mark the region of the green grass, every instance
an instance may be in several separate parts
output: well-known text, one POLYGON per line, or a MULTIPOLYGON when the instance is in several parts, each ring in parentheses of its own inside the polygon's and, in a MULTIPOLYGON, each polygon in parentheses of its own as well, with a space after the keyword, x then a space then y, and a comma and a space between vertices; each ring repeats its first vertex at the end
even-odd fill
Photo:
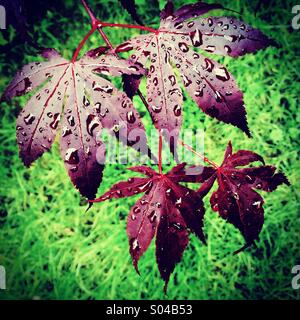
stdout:
MULTIPOLYGON (((18 98, 9 104, 2 104, 0 112, 0 182, 0 265, 5 266, 7 273, 7 291, 0 291, 0 299, 244 299, 299 299, 300 292, 291 288, 291 268, 300 262, 300 251, 299 182, 300 176, 299 153, 299 113, 300 31, 292 30, 291 26, 293 0, 284 2, 277 0, 267 9, 263 4, 255 17, 256 1, 221 1, 225 6, 242 12, 243 19, 275 39, 282 47, 268 49, 236 59, 215 57, 224 63, 235 77, 240 87, 244 92, 249 124, 254 137, 250 140, 236 128, 216 121, 204 115, 188 97, 184 106, 184 128, 203 128, 205 132, 205 154, 215 162, 221 161, 227 142, 231 139, 235 149, 246 148, 257 152, 265 158, 266 163, 273 164, 286 173, 291 183, 291 187, 282 186, 272 194, 263 194, 265 201, 265 223, 257 247, 235 256, 231 253, 243 244, 243 239, 236 229, 222 220, 210 209, 207 196, 206 203, 205 231, 208 239, 208 245, 204 246, 193 236, 180 264, 176 268, 170 282, 168 296, 164 296, 162 289, 163 285, 157 269, 153 244, 142 258, 140 264, 141 278, 136 274, 131 264, 125 228, 127 215, 136 198, 116 200, 96 205, 86 214, 86 202, 71 185, 58 151, 58 143, 54 145, 51 152, 46 154, 29 169, 24 168, 19 158, 15 135, 15 123, 18 112, 25 103, 26 98, 18 98)), ((46 18, 36 27, 35 39, 41 45, 58 49, 66 57, 71 57, 76 45, 88 29, 88 20, 82 9, 68 1, 72 9, 61 12, 49 12, 46 18)), ((34 50, 19 43, 11 52, 0 53, 1 93, 16 71, 23 63, 34 60, 34 50)), ((129 15, 121 10, 117 1, 93 1, 89 2, 101 19, 112 22, 131 22, 129 15)), ((117 181, 129 177, 123 165, 107 165, 99 194, 117 181)), ((113 43, 118 44, 138 31, 115 29, 108 31, 113 43)), ((158 20, 152 19, 156 9, 139 0, 139 11, 155 26, 158 20)), ((89 48, 103 44, 96 33, 89 43, 89 48)), ((135 105, 144 115, 145 109, 136 98, 135 105)), ((152 128, 147 114, 144 118, 148 131, 152 128)))

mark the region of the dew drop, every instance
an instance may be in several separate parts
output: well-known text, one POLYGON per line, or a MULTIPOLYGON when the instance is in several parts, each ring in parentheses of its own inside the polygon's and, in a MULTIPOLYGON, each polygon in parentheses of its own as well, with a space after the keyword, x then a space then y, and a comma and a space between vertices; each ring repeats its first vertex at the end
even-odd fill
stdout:
POLYGON ((190 38, 194 47, 198 47, 203 44, 202 34, 199 29, 197 29, 195 30, 190 33, 190 38))
POLYGON ((192 83, 192 81, 184 75, 182 75, 183 83, 184 81, 184 86, 187 87, 192 83))
POLYGON ((195 91, 195 93, 194 93, 196 97, 202 97, 203 95, 203 88, 198 89, 200 90, 195 91))
POLYGON ((153 111, 153 112, 157 113, 161 112, 162 108, 161 104, 160 106, 156 106, 152 105, 151 108, 153 111))
POLYGON ((205 65, 203 68, 205 68, 203 69, 209 72, 213 72, 212 71, 214 67, 214 65, 210 59, 206 58, 204 59, 205 65))
POLYGON ((254 178, 249 175, 246 175, 245 178, 246 182, 249 183, 253 183, 254 182, 254 178))
POLYGON ((72 133, 71 129, 65 126, 62 130, 62 137, 65 137, 71 134, 72 133))
POLYGON ((186 43, 182 42, 180 42, 179 45, 178 44, 180 50, 185 53, 189 51, 189 48, 186 43))
POLYGON ((191 22, 188 22, 187 26, 190 28, 194 26, 194 22, 193 21, 189 21, 191 22))
POLYGON ((26 125, 30 125, 34 122, 35 118, 36 117, 32 114, 28 114, 28 115, 24 117, 24 121, 26 125))
POLYGON ((176 79, 174 75, 170 75, 168 78, 172 86, 174 86, 176 83, 176 79))
POLYGON ((137 214, 138 213, 142 210, 137 206, 133 209, 133 212, 137 214))
POLYGON ((96 113, 100 113, 101 111, 101 104, 102 103, 98 102, 94 105, 94 108, 96 112, 96 113))
POLYGON ((173 111, 175 116, 177 116, 177 117, 181 115, 182 110, 180 106, 179 105, 175 105, 173 111))
POLYGON ((129 111, 128 113, 127 111, 126 118, 129 123, 134 123, 136 120, 136 118, 133 112, 134 111, 129 111))
POLYGON ((132 242, 132 249, 134 250, 138 250, 139 248, 139 243, 137 239, 134 239, 132 242))
POLYGON ((226 45, 225 44, 224 49, 227 53, 231 53, 232 50, 231 49, 229 46, 226 45))
POLYGON ((150 71, 152 74, 155 70, 155 69, 154 65, 151 65, 150 67, 150 71))
POLYGON ((128 183, 133 183, 135 179, 133 178, 129 178, 128 181, 128 183))
POLYGON ((83 104, 86 108, 87 107, 90 105, 90 102, 86 96, 83 96, 83 104))
POLYGON ((89 115, 86 120, 87 131, 90 136, 93 136, 93 132, 100 124, 98 118, 94 115, 89 115))
POLYGON ((215 98, 217 102, 223 102, 223 98, 219 91, 215 91, 215 98))
POLYGON ((79 162, 78 150, 74 148, 69 148, 66 152, 65 157, 65 161, 70 164, 78 164, 79 162))
POLYGON ((175 29, 181 29, 183 27, 183 23, 182 22, 178 22, 174 24, 175 29))
POLYGON ((153 80, 153 83, 156 87, 158 84, 158 79, 156 76, 153 80))
POLYGON ((67 120, 70 126, 74 126, 75 124, 75 120, 74 116, 70 115, 67 117, 67 120))
POLYGON ((56 129, 57 129, 60 119, 60 113, 55 113, 53 117, 53 121, 50 123, 50 127, 55 130, 56 129))
POLYGON ((210 45, 206 47, 205 50, 205 51, 210 52, 214 52, 216 48, 215 46, 210 45))
POLYGON ((219 67, 214 70, 215 73, 217 78, 222 81, 228 81, 230 78, 230 76, 226 68, 224 67, 219 67))

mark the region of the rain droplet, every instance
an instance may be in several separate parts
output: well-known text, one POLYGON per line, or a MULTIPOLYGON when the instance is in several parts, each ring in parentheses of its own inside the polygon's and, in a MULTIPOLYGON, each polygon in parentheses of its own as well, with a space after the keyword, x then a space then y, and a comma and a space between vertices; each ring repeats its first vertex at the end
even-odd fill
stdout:
POLYGON ((208 25, 210 28, 213 24, 213 20, 210 18, 208 18, 208 25))
POLYGON ((205 63, 204 70, 209 71, 207 72, 212 72, 212 71, 214 67, 214 65, 210 59, 206 58, 204 59, 205 63))
POLYGON ((123 100, 121 104, 122 108, 127 108, 129 104, 128 100, 123 100))
POLYGON ((219 67, 214 70, 215 73, 217 78, 222 81, 228 81, 230 78, 230 76, 226 68, 224 67, 219 67))
POLYGON ((238 37, 234 35, 225 35, 224 37, 227 41, 234 42, 238 39, 238 37))
POLYGON ((181 114, 181 110, 182 110, 180 106, 179 105, 175 105, 174 109, 173 109, 175 117, 176 116, 180 116, 181 114))
POLYGON ((202 97, 203 95, 203 88, 198 89, 200 90, 195 91, 195 93, 194 93, 196 97, 202 97))
POLYGON ((70 126, 74 126, 75 125, 75 121, 74 116, 71 115, 67 117, 67 120, 70 126))
POLYGON ((93 132, 95 129, 96 128, 100 125, 98 118, 94 115, 89 115, 86 120, 87 130, 88 134, 91 136, 93 136, 93 132))
POLYGON ((223 102, 223 98, 219 91, 215 91, 215 98, 217 102, 223 102))
POLYGON ((180 198, 176 200, 175 205, 177 208, 180 208, 182 203, 182 198, 180 198))
POLYGON ((133 183, 135 179, 133 178, 129 178, 128 181, 128 183, 133 183))
POLYGON ((47 115, 50 119, 51 118, 53 117, 53 113, 52 112, 48 112, 47 115))
POLYGON ((170 75, 168 78, 172 86, 174 86, 176 83, 176 79, 174 75, 170 75))
POLYGON ((156 87, 158 84, 158 79, 156 76, 153 80, 153 83, 156 87))
POLYGON ((179 49, 183 52, 185 53, 189 51, 189 48, 186 43, 182 42, 180 42, 179 45, 179 49))
POLYGON ((152 74, 155 70, 155 69, 154 65, 151 65, 150 67, 150 71, 152 74))
POLYGON ((157 113, 161 112, 162 108, 161 104, 160 106, 156 106, 152 105, 151 108, 153 111, 153 112, 157 113))
POLYGON ((226 45, 225 44, 224 49, 227 53, 231 53, 232 50, 231 49, 229 46, 226 45))
POLYGON ((156 220, 157 216, 156 212, 155 211, 154 209, 153 212, 152 210, 148 216, 149 220, 152 222, 154 222, 156 220))
POLYGON ((57 129, 60 119, 60 113, 55 113, 53 117, 53 121, 50 123, 50 127, 55 130, 56 129, 57 129))
POLYGON ((134 239, 132 242, 132 249, 134 250, 138 250, 139 248, 139 243, 137 239, 134 239))
POLYGON ((239 200, 239 195, 237 193, 233 192, 233 197, 237 200, 239 200))
POLYGON ((242 30, 245 30, 246 27, 245 24, 242 24, 242 26, 241 24, 239 28, 242 30))
POLYGON ((101 111, 101 104, 102 103, 98 102, 94 105, 94 108, 96 112, 96 113, 100 113, 101 111))
POLYGON ((137 205, 133 210, 134 213, 139 213, 141 210, 137 205))
POLYGON ((175 29, 181 29, 183 27, 183 23, 182 22, 178 22, 174 24, 175 29))
POLYGON ((214 52, 216 48, 215 46, 210 45, 206 47, 205 50, 205 51, 210 52, 214 52))
POLYGON ((198 47, 203 44, 202 35, 202 34, 199 29, 197 29, 193 31, 190 34, 190 38, 194 47, 198 47))
POLYGON ((253 202, 252 205, 257 207, 258 208, 262 207, 261 206, 261 201, 255 201, 257 202, 253 202))
POLYGON ((134 123, 136 120, 136 118, 133 112, 134 111, 130 111, 128 112, 127 113, 126 118, 129 123, 134 123))
POLYGON ((116 133, 120 131, 120 125, 114 125, 113 127, 113 131, 116 133))
POLYGON ((30 125, 34 122, 35 118, 36 117, 32 114, 28 114, 25 118, 24 116, 24 120, 25 124, 30 125))
POLYGON ((189 21, 191 22, 188 22, 187 26, 190 28, 194 26, 194 22, 193 21, 189 21))
POLYGON ((66 152, 65 157, 65 161, 70 164, 78 164, 79 162, 78 150, 74 148, 69 148, 66 152))
POLYGON ((62 137, 65 137, 71 134, 72 133, 71 129, 65 126, 62 130, 62 137))
POLYGON ((192 83, 192 81, 184 75, 182 75, 183 83, 184 81, 184 86, 187 87, 192 83))
POLYGON ((254 181, 254 178, 249 175, 246 175, 245 178, 246 182, 251 183, 255 182, 254 181))
POLYGON ((83 96, 83 104, 86 108, 87 107, 90 105, 90 102, 86 96, 83 96))
POLYGON ((184 229, 182 225, 179 223, 173 223, 173 227, 178 230, 180 230, 180 231, 184 229))

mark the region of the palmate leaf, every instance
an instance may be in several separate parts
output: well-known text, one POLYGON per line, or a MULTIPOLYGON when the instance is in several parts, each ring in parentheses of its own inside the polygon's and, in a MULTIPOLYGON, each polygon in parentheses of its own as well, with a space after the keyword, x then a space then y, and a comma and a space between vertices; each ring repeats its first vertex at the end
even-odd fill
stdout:
POLYGON ((17 120, 17 139, 20 149, 20 155, 25 165, 29 166, 45 152, 50 149, 60 124, 61 130, 61 154, 71 179, 82 195, 90 199, 94 198, 98 187, 101 181, 106 148, 100 138, 102 129, 106 128, 113 134, 117 133, 119 138, 131 145, 135 143, 129 136, 131 131, 138 128, 141 140, 146 141, 146 136, 138 114, 134 108, 131 101, 127 96, 116 89, 109 81, 95 74, 108 74, 114 76, 125 74, 136 74, 145 73, 144 69, 125 60, 120 59, 109 53, 102 55, 100 50, 92 50, 76 62, 69 62, 53 49, 45 49, 41 55, 49 61, 32 63, 25 66, 16 75, 3 94, 2 99, 9 99, 15 96, 24 95, 41 86, 38 90, 30 99, 20 114, 17 120), (121 126, 125 126, 127 130, 121 130, 121 126))
MULTIPOLYGON (((140 258, 147 249, 156 234, 156 253, 157 261, 160 273, 165 283, 165 290, 166 290, 170 275, 173 271, 176 265, 181 259, 183 253, 188 243, 188 230, 192 231, 198 236, 201 241, 205 242, 205 238, 202 230, 203 226, 204 207, 201 196, 194 191, 181 185, 180 182, 192 182, 196 175, 186 176, 184 169, 186 164, 180 164, 165 175, 160 175, 150 168, 143 166, 130 168, 130 170, 146 175, 146 178, 135 177, 116 184, 107 192, 97 199, 90 202, 101 202, 109 199, 129 197, 141 193, 145 193, 135 204, 130 211, 127 222, 127 232, 129 240, 130 252, 135 269, 138 271, 138 262, 140 258)), ((197 181, 204 181, 211 171, 209 168, 208 171, 204 170, 202 179, 201 174, 197 173, 197 181)))
MULTIPOLYGON (((206 177, 211 176, 203 183, 198 192, 200 196, 204 197, 211 188, 217 179, 218 185, 218 189, 212 195, 210 199, 211 206, 214 211, 218 211, 220 216, 239 229, 246 241, 246 246, 252 244, 254 240, 257 240, 263 225, 264 219, 264 212, 263 207, 264 201, 261 195, 254 190, 255 189, 271 192, 283 183, 289 185, 287 178, 283 173, 275 173, 276 169, 274 166, 267 166, 265 165, 257 167, 241 168, 253 162, 259 161, 264 164, 263 158, 259 155, 250 151, 244 150, 240 150, 236 153, 232 153, 232 146, 230 141, 225 153, 224 160, 220 168, 213 173, 211 169, 206 177)), ((204 180, 202 176, 197 180, 204 180)))
MULTIPOLYGON (((233 77, 224 66, 192 50, 193 47, 212 53, 226 55, 234 57, 243 55, 250 52, 254 52, 269 45, 271 41, 259 31, 234 18, 227 17, 207 18, 199 18, 197 17, 214 9, 222 8, 222 5, 214 4, 208 4, 201 2, 194 4, 186 5, 174 12, 173 5, 170 0, 161 14, 161 23, 158 32, 140 36, 124 43, 117 48, 117 52, 136 50, 130 59, 146 66, 149 60, 149 73, 147 77, 147 92, 148 108, 157 129, 165 129, 169 131, 171 136, 177 137, 182 121, 182 91, 175 72, 179 73, 184 87, 192 98, 205 113, 221 121, 237 126, 248 135, 250 135, 247 123, 242 93, 239 89, 233 77)), ((132 91, 137 89, 138 80, 134 80, 132 91)))

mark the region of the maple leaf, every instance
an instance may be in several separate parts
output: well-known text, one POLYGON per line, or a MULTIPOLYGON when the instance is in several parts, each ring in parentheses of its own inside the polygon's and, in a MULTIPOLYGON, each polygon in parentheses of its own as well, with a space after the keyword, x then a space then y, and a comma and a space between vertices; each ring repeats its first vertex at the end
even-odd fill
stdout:
MULTIPOLYGON (((230 17, 201 18, 191 20, 214 9, 223 8, 222 5, 199 2, 194 4, 185 5, 174 12, 172 1, 168 1, 167 5, 161 13, 161 21, 159 29, 149 34, 139 36, 120 45, 116 50, 120 52, 135 50, 131 60, 146 66, 148 59, 150 62, 149 73, 147 77, 147 107, 157 129, 166 129, 176 140, 182 121, 182 91, 175 74, 179 73, 184 87, 192 98, 205 113, 221 121, 237 126, 249 136, 250 134, 247 123, 243 99, 243 94, 238 87, 233 77, 223 65, 197 53, 190 48, 194 47, 210 53, 228 55, 234 57, 243 55, 250 52, 254 52, 269 45, 271 41, 258 30, 254 29, 242 22, 230 17)), ((133 87, 131 91, 136 91, 140 80, 135 79, 133 81, 133 87)))
MULTIPOLYGON (((199 195, 203 197, 208 193, 216 179, 218 183, 218 189, 212 195, 210 199, 211 206, 214 211, 218 211, 220 216, 239 229, 245 239, 246 243, 245 247, 251 245, 258 237, 263 225, 264 219, 264 212, 263 207, 264 201, 260 194, 253 189, 263 190, 268 192, 272 192, 280 185, 284 183, 289 185, 289 182, 283 173, 275 173, 277 167, 264 165, 257 167, 240 168, 257 161, 264 163, 263 157, 253 152, 246 150, 240 150, 232 154, 232 146, 230 141, 225 153, 224 160, 221 166, 218 170, 214 169, 207 170, 206 180, 199 189, 199 195)), ((198 181, 204 181, 201 175, 198 181)))
POLYGON ((184 163, 177 166, 165 175, 160 174, 148 167, 144 166, 129 168, 131 170, 146 175, 146 178, 135 177, 113 185, 110 190, 92 202, 100 202, 114 198, 118 198, 129 197, 143 192, 144 194, 131 209, 127 222, 127 232, 129 240, 130 252, 135 269, 139 274, 138 267, 138 262, 140 258, 147 249, 156 234, 156 254, 158 266, 161 276, 165 282, 165 290, 166 290, 170 275, 173 271, 176 265, 181 259, 183 253, 188 243, 188 229, 196 234, 201 241, 205 242, 205 238, 202 230, 203 224, 204 208, 202 198, 194 191, 179 184, 181 182, 192 182, 197 175, 197 181, 204 181, 209 173, 210 169, 204 169, 202 179, 200 173, 188 175, 184 170, 186 164, 184 163))
POLYGON ((119 139, 125 132, 121 127, 125 125, 127 134, 124 138, 127 143, 132 145, 135 141, 131 141, 129 137, 131 131, 138 128, 141 136, 138 138, 146 140, 144 129, 137 112, 134 108, 130 99, 114 87, 110 82, 96 74, 102 74, 116 76, 123 74, 139 74, 145 72, 144 68, 121 59, 109 53, 101 55, 105 50, 105 47, 100 50, 91 50, 79 60, 70 62, 65 59, 54 49, 45 49, 41 55, 49 61, 30 63, 22 68, 8 86, 3 95, 2 100, 26 94, 39 87, 20 114, 17 120, 17 139, 20 149, 20 156, 27 167, 45 152, 50 149, 57 133, 58 128, 61 121, 61 137, 60 146, 61 154, 71 179, 83 196, 92 200, 102 179, 103 165, 105 161, 105 147, 101 139, 101 132, 104 127, 113 134, 117 133, 119 139))

